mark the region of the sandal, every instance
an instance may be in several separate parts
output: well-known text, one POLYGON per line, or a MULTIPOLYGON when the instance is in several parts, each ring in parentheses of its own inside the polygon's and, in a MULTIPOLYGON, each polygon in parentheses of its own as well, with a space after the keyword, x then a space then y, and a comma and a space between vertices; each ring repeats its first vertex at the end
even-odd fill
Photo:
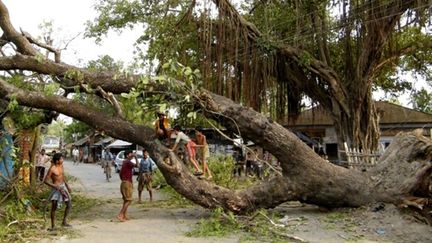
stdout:
POLYGON ((204 175, 203 174, 203 172, 201 171, 197 171, 193 173, 193 175, 198 176, 204 175))

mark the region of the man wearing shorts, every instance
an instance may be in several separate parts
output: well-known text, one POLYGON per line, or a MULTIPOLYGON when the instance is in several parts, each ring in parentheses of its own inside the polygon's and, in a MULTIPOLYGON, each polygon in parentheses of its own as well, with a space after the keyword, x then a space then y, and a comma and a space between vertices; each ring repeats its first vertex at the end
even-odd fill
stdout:
POLYGON ((195 171, 194 175, 199 176, 201 176, 203 173, 199 166, 198 167, 198 163, 196 159, 196 147, 199 147, 189 138, 186 134, 181 131, 180 126, 175 126, 172 132, 175 134, 176 138, 174 146, 169 150, 174 151, 175 151, 178 145, 182 141, 186 143, 186 147, 187 153, 189 160, 192 164, 194 167, 196 171, 195 171))
POLYGON ((128 220, 127 213, 128 206, 129 206, 132 200, 133 185, 132 180, 133 172, 133 168, 138 166, 138 163, 134 164, 131 160, 135 156, 132 150, 126 150, 125 153, 126 159, 123 161, 121 169, 119 175, 120 175, 121 183, 120 190, 122 195, 123 201, 123 205, 120 212, 117 217, 121 222, 128 220))
POLYGON ((145 187, 149 193, 150 201, 152 201, 152 182, 153 172, 155 171, 156 167, 155 163, 149 156, 149 155, 148 151, 144 150, 143 151, 143 157, 140 162, 139 165, 138 187, 138 195, 139 199, 138 202, 141 203, 141 198, 142 192, 144 188, 145 187))
POLYGON ((196 139, 198 147, 199 147, 198 152, 199 150, 199 157, 201 160, 203 168, 203 177, 206 177, 206 173, 208 175, 207 179, 212 179, 212 175, 207 163, 207 160, 210 156, 209 146, 207 142, 206 137, 203 133, 203 131, 202 127, 196 127, 195 130, 196 139))

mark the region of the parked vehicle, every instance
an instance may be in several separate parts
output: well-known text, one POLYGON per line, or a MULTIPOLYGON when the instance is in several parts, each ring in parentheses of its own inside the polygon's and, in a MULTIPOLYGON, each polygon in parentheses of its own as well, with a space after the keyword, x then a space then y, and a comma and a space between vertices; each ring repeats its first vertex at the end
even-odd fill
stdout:
MULTIPOLYGON (((115 172, 118 173, 120 172, 122 165, 123 161, 125 158, 125 150, 122 150, 117 154, 114 162, 115 172)), ((143 154, 141 150, 137 151, 134 150, 133 152, 135 153, 138 159, 139 160, 141 160, 143 158, 143 154)), ((133 170, 134 174, 138 174, 139 170, 139 168, 135 166, 133 170)), ((133 157, 132 161, 135 165, 137 162, 133 157)))

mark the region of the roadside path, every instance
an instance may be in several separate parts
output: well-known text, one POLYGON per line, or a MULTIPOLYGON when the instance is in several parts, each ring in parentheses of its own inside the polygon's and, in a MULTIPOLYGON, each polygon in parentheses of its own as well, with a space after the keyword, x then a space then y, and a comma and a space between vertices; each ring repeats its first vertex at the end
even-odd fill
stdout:
MULTIPOLYGON (((94 207, 88 212, 79 212, 85 215, 71 220, 72 227, 80 234, 75 238, 71 239, 64 236, 59 238, 49 240, 45 239, 40 242, 85 242, 89 243, 110 242, 132 242, 136 240, 142 242, 238 242, 238 237, 234 238, 191 238, 184 235, 196 222, 207 213, 204 209, 198 207, 181 209, 157 208, 157 201, 163 199, 163 195, 159 192, 155 190, 154 197, 155 201, 153 203, 155 207, 144 207, 137 203, 137 185, 134 176, 134 200, 128 209, 131 220, 122 223, 117 220, 116 217, 120 209, 122 202, 119 190, 120 182, 118 174, 113 173, 111 182, 106 182, 102 169, 99 165, 91 164, 84 164, 74 165, 70 160, 65 160, 64 165, 66 173, 79 179, 70 185, 74 193, 79 193, 91 197, 105 200, 107 203, 94 207)), ((146 202, 148 199, 148 194, 145 190, 142 197, 146 202)))

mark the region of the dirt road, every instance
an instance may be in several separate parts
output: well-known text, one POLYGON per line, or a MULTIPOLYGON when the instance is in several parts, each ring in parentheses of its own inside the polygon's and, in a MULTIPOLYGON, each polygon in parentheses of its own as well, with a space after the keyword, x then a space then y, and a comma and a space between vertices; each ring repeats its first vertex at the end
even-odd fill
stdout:
MULTIPOLYGON (((199 219, 207 216, 209 212, 199 207, 180 209, 171 209, 158 207, 158 200, 163 199, 163 195, 156 191, 154 203, 137 204, 137 192, 134 191, 134 200, 128 211, 132 220, 122 223, 115 218, 121 207, 122 200, 119 191, 119 175, 114 173, 111 182, 106 182, 104 175, 100 166, 91 164, 82 164, 75 166, 69 161, 65 161, 65 172, 80 179, 72 184, 73 192, 96 198, 104 202, 94 207, 87 212, 80 212, 71 222, 78 235, 74 236, 57 236, 53 239, 40 241, 45 242, 132 242, 136 240, 142 242, 233 242, 246 241, 244 235, 236 235, 224 238, 191 238, 184 235, 199 219)), ((275 211, 286 218, 284 229, 290 234, 300 238, 307 242, 327 243, 358 242, 431 242, 432 234, 430 226, 423 224, 420 216, 403 214, 393 205, 386 205, 379 209, 375 209, 375 205, 357 209, 343 209, 330 211, 311 205, 304 205, 297 202, 292 202, 279 206, 275 211)), ((148 200, 148 194, 143 198, 148 200)))
MULTIPOLYGON (((238 242, 238 238, 192 238, 184 236, 184 232, 186 232, 207 212, 200 208, 175 209, 157 208, 157 201, 163 198, 163 195, 156 191, 154 196, 155 198, 154 207, 145 207, 137 203, 137 192, 134 191, 134 200, 129 209, 130 220, 126 222, 119 222, 116 218, 121 206, 122 201, 119 190, 120 182, 118 174, 113 173, 111 181, 107 182, 100 166, 92 164, 85 164, 73 165, 71 161, 65 161, 64 165, 66 173, 72 175, 80 180, 70 184, 75 193, 81 193, 87 196, 102 199, 109 202, 95 207, 88 212, 80 212, 80 217, 71 220, 72 227, 79 235, 71 237, 62 236, 49 240, 46 239, 40 242, 84 242, 88 243, 97 242, 164 242, 238 242)), ((148 200, 148 194, 145 192, 143 199, 148 200)), ((136 189, 136 183, 133 188, 136 189)))

